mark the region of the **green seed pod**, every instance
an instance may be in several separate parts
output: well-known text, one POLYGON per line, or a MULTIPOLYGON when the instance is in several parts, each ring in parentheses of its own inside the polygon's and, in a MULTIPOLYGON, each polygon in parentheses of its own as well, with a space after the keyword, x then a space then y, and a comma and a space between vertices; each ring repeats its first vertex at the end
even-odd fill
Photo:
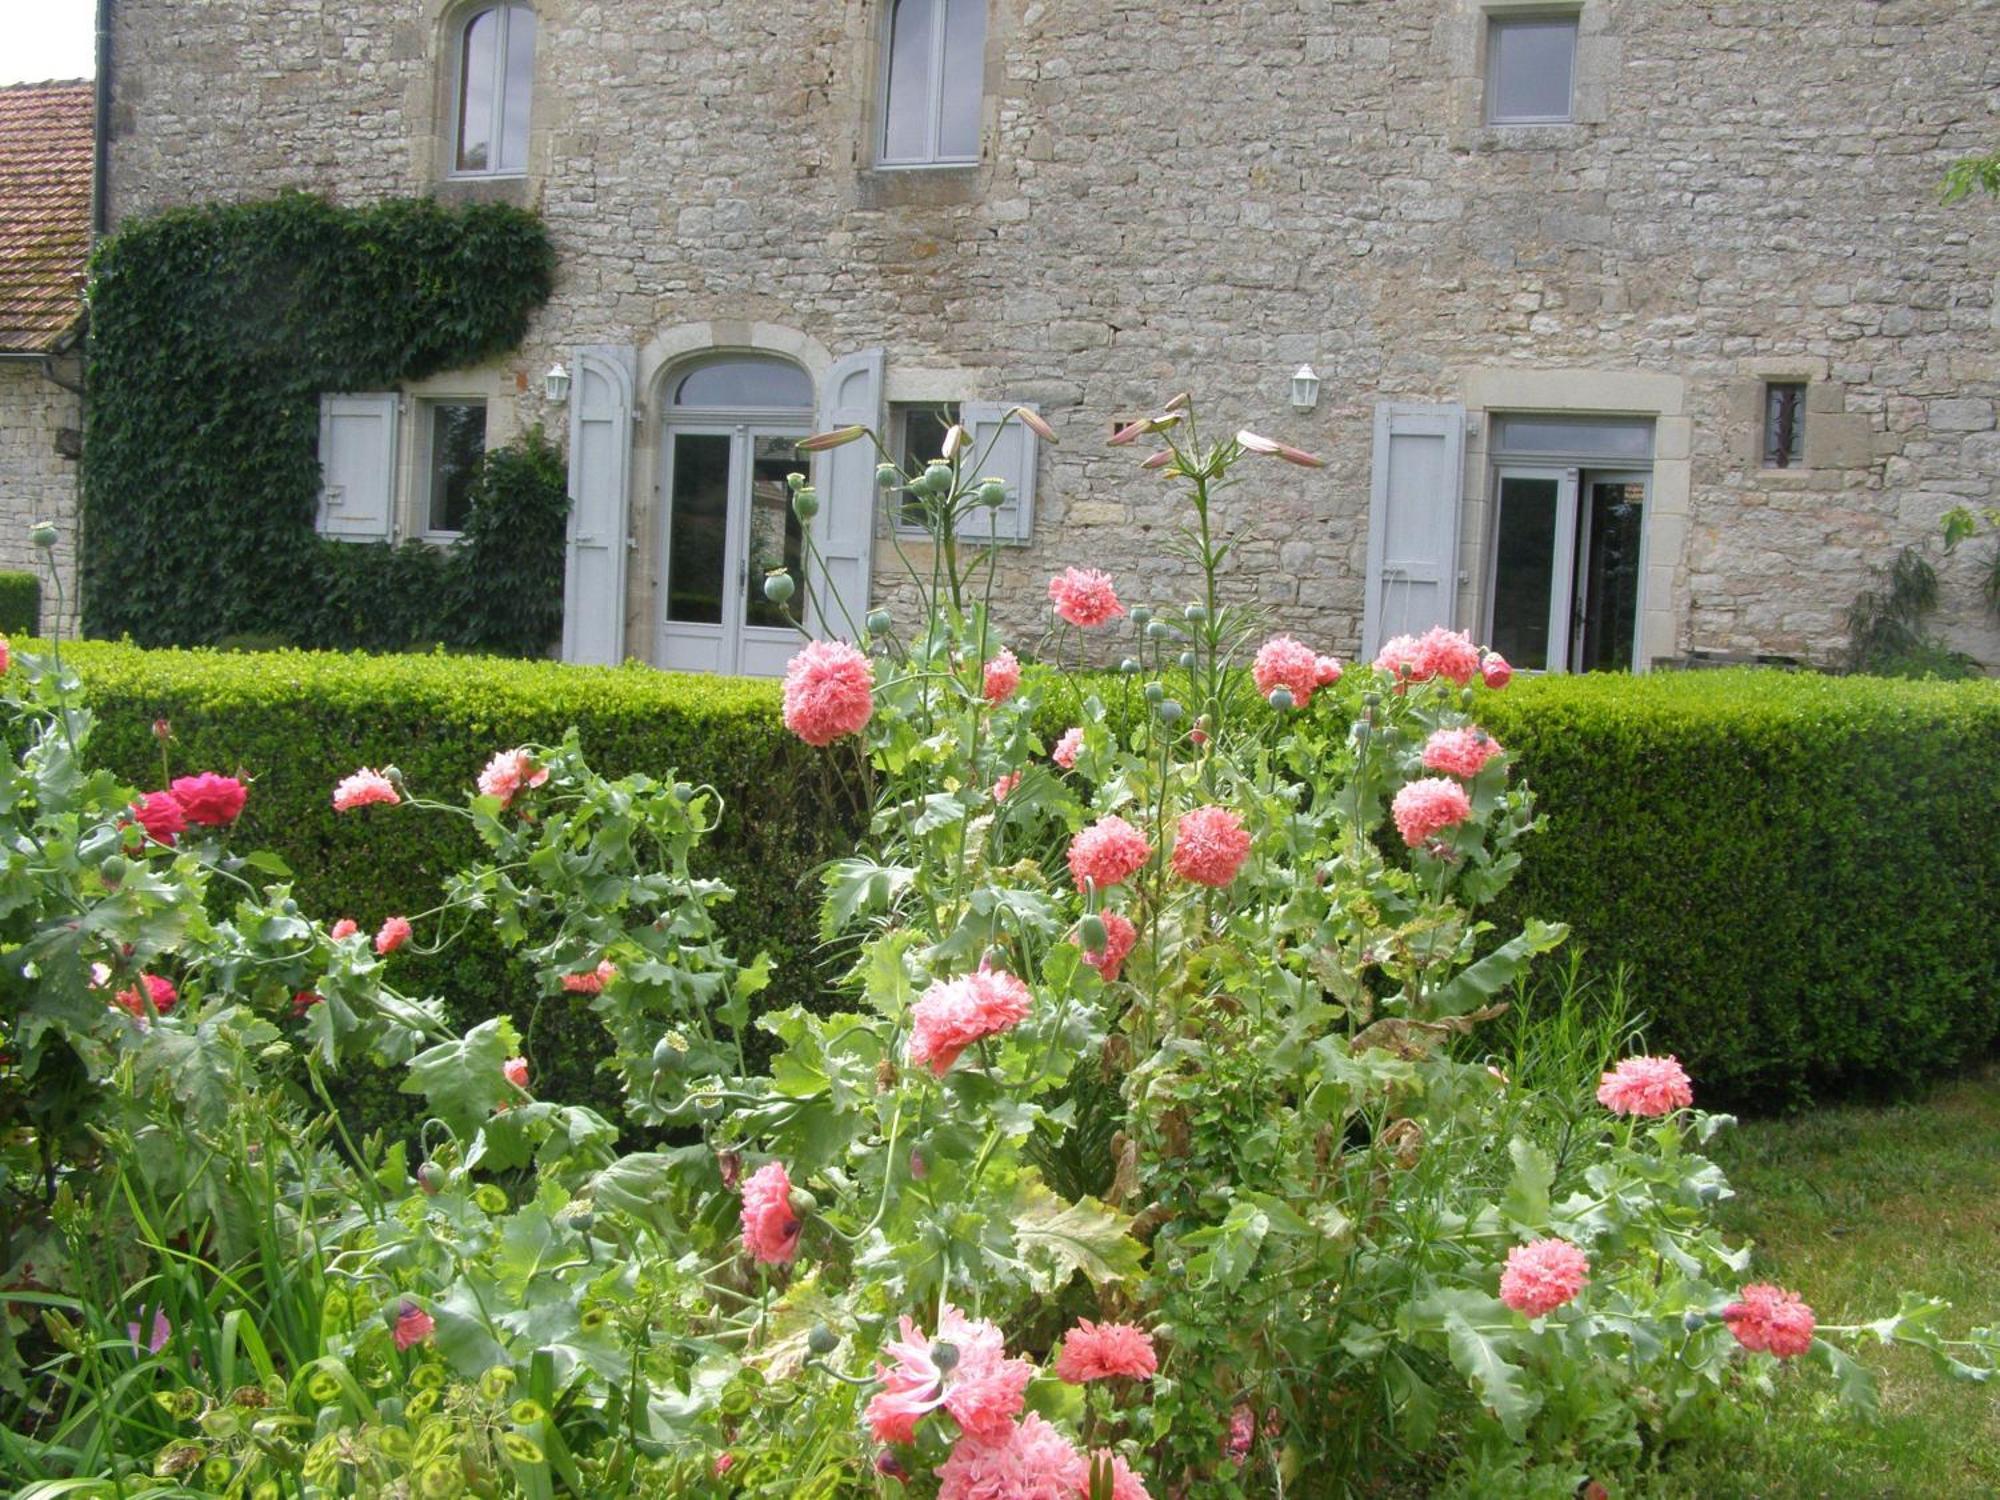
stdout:
POLYGON ((1201 624, 1207 619, 1207 610, 1200 604, 1190 604, 1183 610, 1183 617, 1189 624, 1201 624))
POLYGON ((787 572, 779 571, 767 574, 762 585, 765 599, 775 604, 782 605, 790 601, 796 590, 796 583, 787 572))
POLYGON ((875 477, 878 487, 887 490, 898 488, 904 483, 904 476, 895 464, 885 462, 876 468, 875 477))
POLYGON ((1108 934, 1105 923, 1096 913, 1084 915, 1079 925, 1079 933, 1083 950, 1087 953, 1097 954, 1105 951, 1108 941, 1108 934))
POLYGON ((1272 691, 1268 698, 1272 707, 1282 712, 1290 710, 1296 705, 1292 694, 1287 688, 1279 687, 1272 691))
POLYGON ((1191 650, 1180 652, 1178 660, 1180 666, 1186 670, 1193 670, 1197 663, 1196 653, 1191 650))
POLYGON ((437 1161, 424 1161, 417 1170, 416 1177, 420 1189, 428 1196, 435 1196, 444 1189, 448 1182, 448 1173, 437 1161))
POLYGON ((869 613, 865 622, 869 632, 876 635, 885 634, 893 628, 893 618, 889 611, 877 608, 869 613))
POLYGON ((988 478, 981 481, 978 492, 979 503, 989 508, 997 508, 1006 501, 1006 487, 1004 481, 997 478, 988 478))
POLYGON ((1142 605, 1136 605, 1130 611, 1130 615, 1135 627, 1143 630, 1153 617, 1153 611, 1150 606, 1142 605))
POLYGON ((789 1194, 788 1202, 795 1216, 803 1220, 816 1212, 818 1206, 815 1196, 809 1191, 800 1187, 794 1187, 789 1194))
POLYGON ((823 1357, 832 1353, 838 1347, 839 1338, 827 1325, 821 1323, 814 1326, 808 1335, 808 1347, 814 1355, 823 1357))
POLYGON ((1141 663, 1136 659, 1129 656, 1121 660, 1119 667, 1120 672, 1127 675, 1137 674, 1141 669, 1141 663))
POLYGON ((34 522, 30 530, 29 537, 33 546, 42 550, 53 550, 59 538, 59 532, 54 524, 46 520, 34 522))
POLYGON ((1708 1317, 1704 1312, 1694 1309, 1689 1309, 1683 1316, 1683 1330, 1691 1334, 1700 1331, 1708 1323, 1708 1317))
POLYGON ((1184 715, 1184 710, 1181 704, 1175 700, 1169 699, 1157 705, 1156 711, 1163 723, 1170 725, 1179 721, 1184 715))
POLYGON ((819 512, 819 498, 815 489, 809 485, 796 491, 793 501, 793 507, 800 520, 809 521, 819 512))
POLYGON ((128 861, 120 855, 113 854, 106 857, 99 866, 100 877, 106 887, 115 889, 123 880, 129 869, 128 861))
POLYGON ((799 472, 792 472, 787 474, 786 481, 789 490, 794 493, 805 487, 807 483, 807 476, 799 472))
POLYGON ((696 788, 690 783, 683 781, 676 783, 673 789, 673 795, 677 803, 684 806, 692 802, 696 794, 696 788))
POLYGON ((1145 685, 1143 692, 1148 703, 1157 706, 1165 700, 1165 690, 1162 684, 1156 681, 1145 685))
POLYGON ((1169 639, 1172 634, 1171 628, 1162 621, 1155 620, 1146 625, 1145 632, 1147 638, 1157 641, 1169 639))

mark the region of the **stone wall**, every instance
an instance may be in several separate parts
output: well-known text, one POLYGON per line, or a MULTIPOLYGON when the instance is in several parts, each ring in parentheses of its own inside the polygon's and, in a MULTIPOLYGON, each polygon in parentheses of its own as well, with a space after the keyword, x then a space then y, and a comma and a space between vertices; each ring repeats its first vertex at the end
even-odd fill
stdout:
POLYGON ((76 594, 75 556, 77 461, 58 452, 59 433, 76 433, 81 425, 79 398, 43 376, 38 360, 0 360, 0 570, 33 572, 42 578, 42 629, 51 629, 57 620, 55 592, 43 567, 44 559, 29 542, 29 530, 35 522, 46 519, 56 523, 61 536, 55 554, 66 597, 65 627, 74 626, 76 594))
MULTIPOLYGON (((1101 437, 1179 387, 1193 388, 1217 428, 1251 425, 1330 457, 1323 472, 1260 465, 1227 499, 1225 520, 1255 526, 1230 585, 1323 648, 1352 652, 1360 635, 1374 404, 1380 400, 1497 402, 1515 375, 1672 377, 1682 383, 1674 489, 1649 544, 1664 649, 1831 657, 1842 643, 1841 610, 1901 544, 1927 536, 1951 504, 2000 501, 2000 297, 1995 204, 1938 205, 1937 183, 1953 158, 1989 147, 2000 56, 2000 7, 1949 0, 1822 0, 1791 8, 1697 0, 1583 0, 1576 125, 1495 129, 1480 124, 1484 15, 1516 0, 1192 0, 1135 6, 993 0, 981 166, 897 173, 869 168, 882 5, 873 1, 543 0, 531 172, 521 184, 441 184, 450 11, 435 0, 120 0, 117 37, 113 214, 308 185, 350 202, 403 192, 498 193, 542 210, 563 256, 558 291, 515 363, 535 420, 541 370, 578 344, 645 344, 690 323, 773 324, 834 353, 885 345, 892 393, 1036 400, 1064 438, 1043 466, 1035 541, 1003 558, 1003 595, 1025 611, 1050 571, 1072 561, 1116 566, 1130 595, 1170 603, 1189 583, 1157 546, 1178 516, 1167 492, 1101 437), (1806 468, 1778 474, 1753 461, 1760 381, 1802 375, 1815 382, 1806 468), (1303 360, 1326 382, 1317 411, 1291 412, 1287 379, 1303 360)), ((2000 632, 1978 611, 1968 558, 1948 569, 1944 622, 1959 643, 2000 664, 2000 632)), ((647 650, 657 558, 650 483, 635 485, 634 652, 647 650)), ((1480 619, 1487 478, 1470 446, 1462 623, 1480 619)))

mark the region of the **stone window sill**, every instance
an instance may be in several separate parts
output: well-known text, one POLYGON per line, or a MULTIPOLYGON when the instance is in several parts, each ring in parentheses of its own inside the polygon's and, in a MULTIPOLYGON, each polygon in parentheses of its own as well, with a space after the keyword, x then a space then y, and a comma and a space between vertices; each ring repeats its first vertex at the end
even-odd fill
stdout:
POLYGON ((983 195, 984 165, 970 163, 926 166, 879 166, 862 169, 859 174, 860 205, 865 208, 950 205, 975 202, 983 195))

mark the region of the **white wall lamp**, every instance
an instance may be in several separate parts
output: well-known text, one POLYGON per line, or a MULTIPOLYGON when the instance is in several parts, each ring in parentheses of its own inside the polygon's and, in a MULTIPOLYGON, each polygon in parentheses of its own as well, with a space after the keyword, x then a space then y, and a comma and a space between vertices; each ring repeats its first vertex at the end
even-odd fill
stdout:
POLYGON ((1300 411, 1311 411, 1316 407, 1319 395, 1320 379, 1309 364, 1302 364, 1292 377, 1291 386, 1291 403, 1294 409, 1300 411))
POLYGON ((561 362, 557 362, 545 375, 545 392, 548 402, 554 405, 562 405, 567 402, 571 384, 571 376, 561 362))

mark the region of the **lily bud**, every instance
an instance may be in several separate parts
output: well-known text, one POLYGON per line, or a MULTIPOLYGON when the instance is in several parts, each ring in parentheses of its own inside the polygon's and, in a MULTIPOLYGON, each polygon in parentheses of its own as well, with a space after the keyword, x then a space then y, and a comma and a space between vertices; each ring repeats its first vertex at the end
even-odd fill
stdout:
POLYGON ((941 446, 941 456, 947 460, 957 457, 964 449, 968 441, 966 430, 959 424, 954 423, 947 431, 941 446))
POLYGON ((803 452, 818 452, 844 446, 865 436, 868 429, 863 425, 858 424, 811 435, 798 441, 795 448, 803 452))
POLYGON ((1039 414, 1028 408, 1024 406, 1014 408, 1009 415, 1019 417, 1022 422, 1044 440, 1054 443, 1058 441, 1055 432, 1039 414))

